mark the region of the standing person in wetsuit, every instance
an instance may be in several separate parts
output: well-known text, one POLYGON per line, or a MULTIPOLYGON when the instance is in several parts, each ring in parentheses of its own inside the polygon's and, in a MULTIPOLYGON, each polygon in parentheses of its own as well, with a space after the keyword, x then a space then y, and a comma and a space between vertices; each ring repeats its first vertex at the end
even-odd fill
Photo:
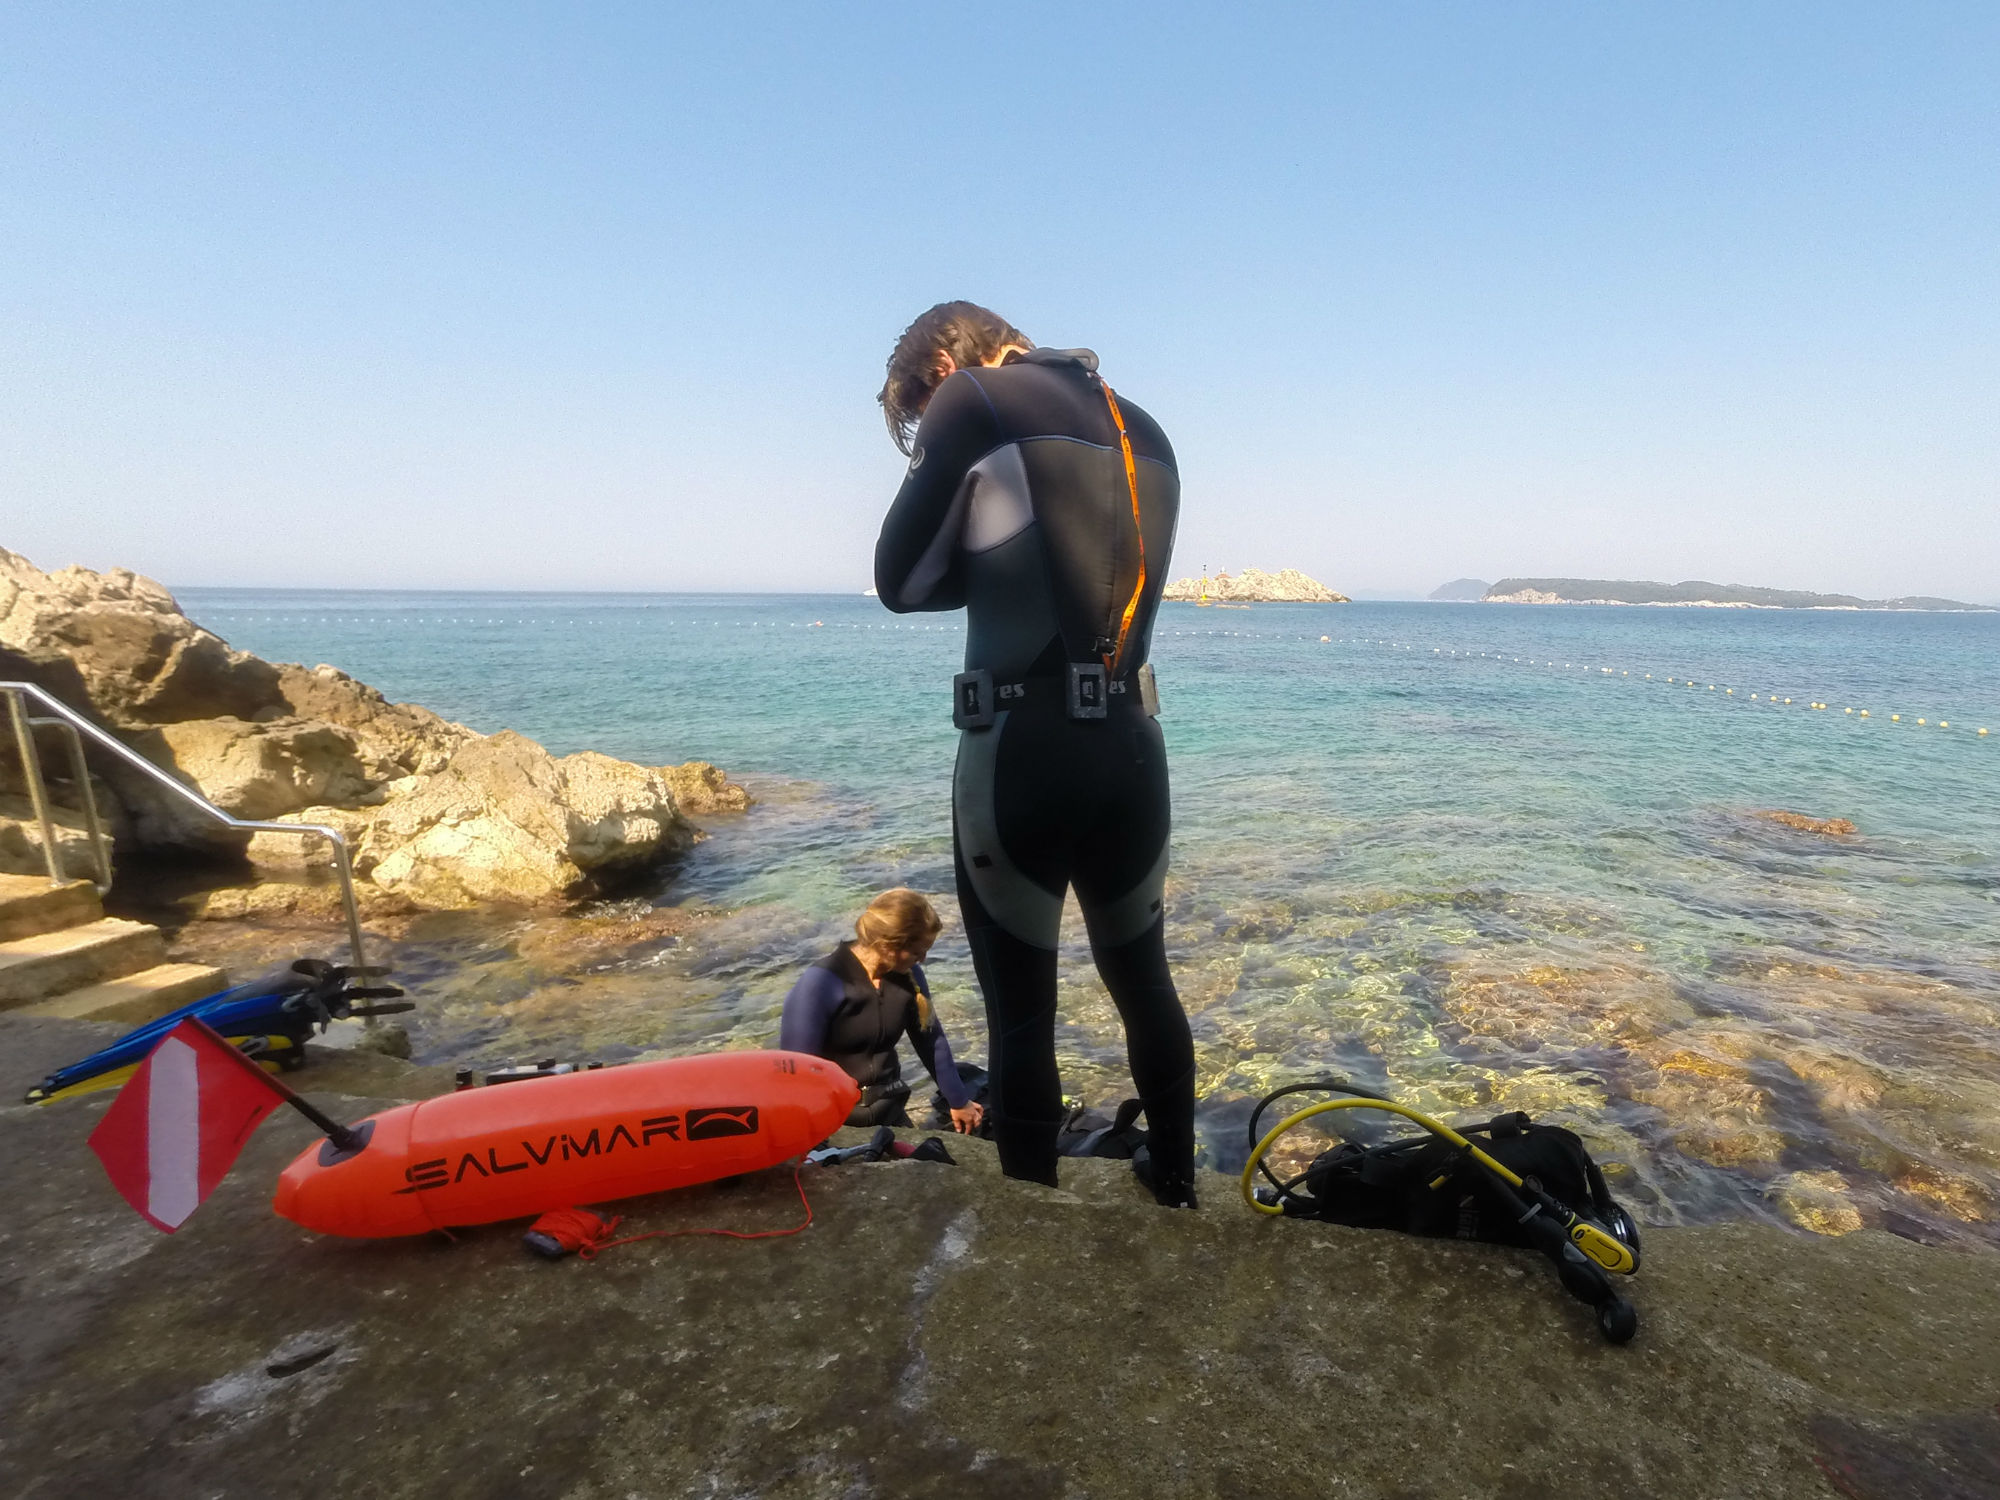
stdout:
POLYGON ((875 898, 854 925, 856 936, 810 966, 793 987, 783 1006, 779 1047, 833 1060, 863 1088, 862 1098, 845 1122, 850 1126, 908 1126, 908 1084, 902 1080, 897 1054, 898 1037, 905 1034, 947 1101, 955 1131, 977 1131, 984 1113, 960 1078, 921 965, 943 924, 928 900, 913 889, 894 888, 875 898))
POLYGON ((968 609, 966 671, 955 680, 954 721, 962 730, 953 784, 953 822, 958 894, 989 1017, 992 1130, 1006 1174, 1054 1185, 1062 1104, 1054 1047, 1058 935, 1065 890, 1075 887, 1097 967, 1124 1021, 1131 1069, 1149 1119, 1150 1159, 1141 1169, 1161 1204, 1193 1207, 1194 1061, 1189 1027, 1166 965, 1161 904, 1170 835, 1167 767, 1148 652, 1177 522, 1180 489, 1173 452, 1158 424, 1099 378, 1091 350, 1043 350, 987 309, 961 301, 932 307, 901 336, 880 398, 892 435, 911 463, 882 528, 874 566, 879 599, 894 612, 968 609))

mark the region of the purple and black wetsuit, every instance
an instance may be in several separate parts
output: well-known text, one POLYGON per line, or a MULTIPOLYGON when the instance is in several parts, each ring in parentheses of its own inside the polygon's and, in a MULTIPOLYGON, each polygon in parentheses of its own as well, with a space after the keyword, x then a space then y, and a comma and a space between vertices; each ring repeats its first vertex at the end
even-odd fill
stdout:
POLYGON ((858 1126, 909 1125, 905 1108, 910 1088, 901 1076, 897 1053, 898 1037, 906 1034, 919 1058, 953 1109, 963 1108, 971 1098, 957 1071, 945 1033, 933 1009, 930 1027, 921 1022, 916 996, 931 994, 920 964, 907 973, 887 973, 878 988, 845 941, 830 954, 805 970, 783 1004, 779 1047, 832 1060, 863 1087, 862 1099, 845 1123, 858 1126))

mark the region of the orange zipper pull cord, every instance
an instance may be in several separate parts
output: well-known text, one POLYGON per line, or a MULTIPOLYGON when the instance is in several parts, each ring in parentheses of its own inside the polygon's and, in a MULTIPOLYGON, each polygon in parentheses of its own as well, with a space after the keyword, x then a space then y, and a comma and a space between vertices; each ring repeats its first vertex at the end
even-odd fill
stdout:
POLYGON ((1100 378, 1099 382, 1119 438, 1133 517, 1138 540, 1138 575, 1135 588, 1123 611, 1113 653, 1103 656, 1108 676, 1115 679, 1121 666, 1131 625, 1147 581, 1145 547, 1133 451, 1121 411, 1111 386, 1100 378))

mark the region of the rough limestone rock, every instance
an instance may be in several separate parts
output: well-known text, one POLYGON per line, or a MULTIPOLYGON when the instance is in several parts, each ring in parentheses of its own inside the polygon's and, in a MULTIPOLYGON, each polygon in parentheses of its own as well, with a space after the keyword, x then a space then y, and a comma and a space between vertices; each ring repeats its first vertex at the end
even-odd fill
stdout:
MULTIPOLYGON (((78 567, 45 574, 19 556, 0 548, 0 671, 12 669, 113 731, 236 817, 264 819, 309 805, 367 800, 379 781, 439 767, 458 744, 478 736, 415 706, 387 704, 380 694, 327 667, 275 666, 234 648, 185 617, 167 589, 121 568, 100 574, 78 567)), ((141 849, 213 854, 240 851, 244 842, 138 774, 109 763, 102 767, 115 802, 130 814, 124 837, 141 849)))
MULTIPOLYGON (((0 550, 0 674, 34 682, 115 733, 235 818, 333 826, 349 842, 363 904, 376 911, 466 907, 489 902, 544 904, 599 893, 652 864, 677 856, 701 836, 677 804, 677 792, 706 813, 746 808, 748 795, 706 762, 653 770, 587 752, 559 758, 515 733, 485 737, 416 705, 398 704, 335 668, 269 664, 234 648, 188 619, 161 585, 125 570, 42 572, 16 554, 0 550)), ((136 772, 106 765, 108 796, 122 840, 145 850, 248 855, 254 863, 312 868, 331 863, 325 841, 230 832, 136 772)), ((207 904, 215 915, 319 910, 335 899, 331 886, 308 882, 272 886, 253 897, 220 892, 207 904)), ((0 862, 39 855, 38 840, 15 828, 0 833, 0 862)))
MULTIPOLYGON (((535 904, 597 893, 625 874, 686 851, 698 836, 676 805, 672 788, 662 773, 589 752, 556 758, 533 740, 507 731, 465 743, 439 773, 392 783, 377 808, 312 807, 283 820, 336 825, 349 840, 357 872, 379 891, 419 907, 456 910, 490 903, 535 904)), ((313 863, 323 859, 323 846, 295 845, 309 850, 313 863)), ((252 857, 259 854, 274 836, 260 835, 252 857)))
POLYGON ((730 781, 721 769, 708 762, 691 761, 679 766, 664 766, 657 769, 671 787, 677 804, 683 812, 696 815, 746 811, 753 800, 745 787, 730 781))
MULTIPOLYGON (((28 798, 0 795, 0 873, 44 875, 46 871, 39 824, 28 798)), ((51 809, 64 872, 75 878, 95 876, 94 855, 82 814, 63 808, 51 809)), ((0 755, 5 755, 12 745, 0 745, 0 755)))
MULTIPOLYGON (((38 822, 34 818, 4 707, 0 704, 0 871, 41 873, 44 869, 38 822)), ((77 876, 96 869, 88 848, 81 811, 82 797, 70 781, 71 767, 68 749, 51 731, 38 732, 41 749, 41 764, 68 871, 77 876)), ((93 718, 89 696, 75 665, 60 657, 36 659, 0 644, 0 680, 28 682, 45 690, 65 705, 93 718)), ((92 784, 103 825, 120 848, 132 841, 132 831, 121 800, 102 777, 93 772, 92 784)))
POLYGON ((419 705, 390 703, 380 692, 325 664, 311 669, 286 663, 278 667, 278 689, 288 713, 298 719, 333 725, 348 732, 368 777, 381 782, 413 774, 424 775, 441 770, 459 748, 479 737, 473 730, 446 720, 419 705))
MULTIPOLYGON (((117 1197, 83 1143, 111 1094, 31 1110, 4 1103, 111 1029, 0 1018, 0 1493, 260 1500, 273 1495, 569 1500, 939 1500, 1525 1500, 1582 1495, 1654 1500, 1953 1500, 2000 1493, 2000 1253, 1932 1248, 1871 1230, 1828 1239, 1754 1225, 1649 1230, 1631 1294, 1643 1321, 1633 1344, 1609 1346, 1539 1258, 1525 1252, 1252 1216, 1225 1177, 1205 1175, 1199 1212, 1165 1212, 1143 1198, 1124 1162, 1064 1161, 1060 1191, 1004 1180, 986 1143, 953 1139, 957 1167, 908 1161, 804 1170, 814 1223, 790 1239, 657 1239, 552 1264, 522 1252, 523 1221, 424 1239, 355 1243, 315 1236, 271 1214, 271 1182, 317 1135, 289 1110, 261 1126, 226 1181, 175 1236, 157 1234, 117 1197)), ((791 1172, 778 1168, 733 1183, 617 1203, 623 1231, 788 1228, 803 1217, 791 1172)), ((451 1085, 447 1074, 346 1051, 311 1063, 293 1082, 342 1120, 451 1085)))
POLYGON ((127 728, 226 715, 250 719, 280 703, 275 667, 238 650, 187 619, 165 587, 123 568, 99 574, 74 566, 47 575, 16 554, 0 548, 0 645, 39 661, 66 660, 80 672, 92 706, 108 723, 127 728))
MULTIPOLYGON (((1209 599, 1227 603, 1289 602, 1344 603, 1349 599, 1295 569, 1285 569, 1274 575, 1252 567, 1236 575, 1222 573, 1206 580, 1206 595, 1209 599)), ((1204 579, 1183 578, 1168 585, 1162 596, 1165 600, 1182 602, 1197 601, 1204 596, 1204 579)))
POLYGON ((267 820, 317 804, 346 804, 364 799, 373 788, 351 735, 331 725, 287 718, 259 723, 222 717, 164 725, 137 738, 133 744, 159 763, 172 766, 220 809, 244 820, 267 820))

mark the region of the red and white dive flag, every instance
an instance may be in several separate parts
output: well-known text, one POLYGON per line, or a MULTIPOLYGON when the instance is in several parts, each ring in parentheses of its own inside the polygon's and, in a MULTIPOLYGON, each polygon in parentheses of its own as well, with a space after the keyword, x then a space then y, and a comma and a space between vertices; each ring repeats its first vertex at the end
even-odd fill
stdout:
POLYGON ((163 1232, 174 1232, 221 1181, 252 1132, 286 1097, 261 1069, 200 1020, 189 1018, 172 1029, 141 1064, 88 1139, 115 1187, 136 1210, 163 1232))

